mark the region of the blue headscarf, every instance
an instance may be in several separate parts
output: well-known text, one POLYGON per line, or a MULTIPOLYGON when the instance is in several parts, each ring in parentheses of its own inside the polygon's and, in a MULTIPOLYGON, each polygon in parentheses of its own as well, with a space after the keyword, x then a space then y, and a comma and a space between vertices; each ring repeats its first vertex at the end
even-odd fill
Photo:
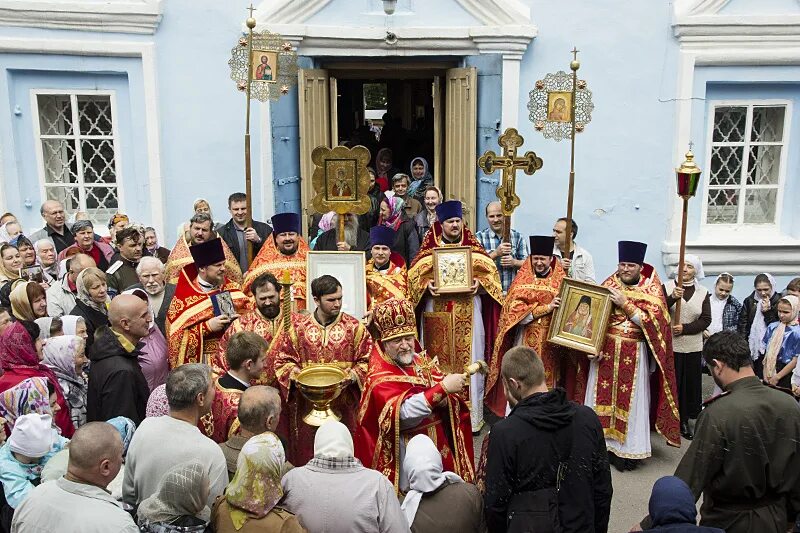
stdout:
POLYGON ((136 426, 134 422, 126 417, 119 416, 106 421, 110 424, 115 427, 120 434, 123 445, 123 457, 125 456, 133 436, 136 429, 136 426))
POLYGON ((675 524, 689 524, 696 525, 696 512, 695 500, 691 491, 686 483, 678 477, 672 476, 665 476, 655 482, 649 502, 649 513, 652 520, 653 527, 675 524))

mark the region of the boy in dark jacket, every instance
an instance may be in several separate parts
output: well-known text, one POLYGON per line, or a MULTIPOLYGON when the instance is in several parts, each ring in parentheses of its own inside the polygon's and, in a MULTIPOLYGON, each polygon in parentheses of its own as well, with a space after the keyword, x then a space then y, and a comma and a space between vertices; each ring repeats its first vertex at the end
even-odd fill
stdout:
POLYGON ((655 482, 649 503, 649 515, 652 521, 652 528, 644 532, 671 533, 724 533, 723 530, 713 527, 696 526, 697 514, 694 497, 687 484, 679 478, 674 476, 665 476, 655 482))

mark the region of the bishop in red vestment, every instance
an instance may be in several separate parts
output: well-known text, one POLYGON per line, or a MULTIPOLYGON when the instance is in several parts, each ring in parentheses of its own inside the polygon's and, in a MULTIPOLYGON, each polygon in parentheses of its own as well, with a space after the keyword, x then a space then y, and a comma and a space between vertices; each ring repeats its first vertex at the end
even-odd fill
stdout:
POLYGON ((296 388, 294 380, 303 368, 316 365, 334 365, 348 373, 348 383, 338 398, 331 404, 331 408, 341 416, 341 422, 354 432, 356 425, 356 413, 367 369, 372 340, 364 325, 357 319, 341 311, 342 289, 340 282, 330 275, 323 275, 312 282, 312 296, 317 307, 312 314, 294 314, 289 334, 282 334, 275 360, 275 372, 288 413, 288 438, 287 459, 293 464, 304 465, 313 457, 313 447, 316 428, 305 423, 302 418, 311 411, 312 405, 296 388))
POLYGON ((425 434, 432 440, 441 454, 444 470, 454 472, 467 482, 474 481, 474 456, 469 407, 464 389, 468 382, 466 374, 443 374, 436 363, 421 350, 416 339, 416 323, 413 306, 408 300, 389 299, 376 307, 373 319, 380 333, 380 340, 374 343, 370 359, 368 375, 358 412, 358 427, 354 436, 355 454, 364 465, 382 473, 391 481, 398 492, 408 490, 408 481, 401 471, 406 444, 414 435, 425 434))
POLYGON ((239 289, 239 285, 225 276, 225 257, 221 239, 216 238, 190 247, 193 261, 181 270, 175 293, 167 314, 167 334, 170 368, 174 368, 186 363, 208 363, 216 354, 220 338, 232 320, 240 314, 249 310, 250 304, 249 300, 239 289), (232 317, 222 314, 216 317, 211 297, 225 291, 229 292, 237 314, 232 317))

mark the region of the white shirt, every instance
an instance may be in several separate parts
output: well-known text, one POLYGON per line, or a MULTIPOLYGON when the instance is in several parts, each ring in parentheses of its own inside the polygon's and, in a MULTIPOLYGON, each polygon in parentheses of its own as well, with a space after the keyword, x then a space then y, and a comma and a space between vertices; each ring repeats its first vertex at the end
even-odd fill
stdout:
MULTIPOLYGON (((570 268, 567 273, 568 277, 596 284, 593 260, 591 254, 573 241, 572 245, 573 249, 573 256, 570 268)), ((561 251, 556 245, 552 254, 560 259, 562 258, 561 251)))
POLYGON ((723 314, 725 306, 728 301, 728 297, 721 300, 713 293, 709 298, 711 310, 711 322, 707 329, 709 335, 722 331, 723 327, 723 314))

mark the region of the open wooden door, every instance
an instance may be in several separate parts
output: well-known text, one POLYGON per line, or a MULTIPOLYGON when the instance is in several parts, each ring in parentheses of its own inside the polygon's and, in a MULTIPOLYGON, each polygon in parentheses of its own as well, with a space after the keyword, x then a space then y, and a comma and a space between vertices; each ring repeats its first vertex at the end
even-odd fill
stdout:
POLYGON ((470 228, 476 228, 475 209, 477 198, 477 169, 476 164, 477 138, 477 69, 473 67, 449 69, 446 74, 445 147, 444 159, 445 163, 445 190, 446 199, 459 199, 465 204, 464 218, 470 228))
POLYGON ((299 69, 298 74, 298 81, 300 153, 302 228, 303 234, 307 236, 309 222, 314 212, 310 202, 313 197, 312 177, 314 168, 311 156, 313 149, 321 145, 331 146, 331 116, 336 116, 331 114, 330 78, 326 70, 316 69, 299 69))
POLYGON ((443 112, 442 103, 442 97, 441 76, 435 76, 432 85, 433 124, 434 136, 433 144, 434 152, 433 165, 431 169, 434 179, 434 185, 442 190, 444 180, 443 175, 442 142, 442 116, 443 112))

